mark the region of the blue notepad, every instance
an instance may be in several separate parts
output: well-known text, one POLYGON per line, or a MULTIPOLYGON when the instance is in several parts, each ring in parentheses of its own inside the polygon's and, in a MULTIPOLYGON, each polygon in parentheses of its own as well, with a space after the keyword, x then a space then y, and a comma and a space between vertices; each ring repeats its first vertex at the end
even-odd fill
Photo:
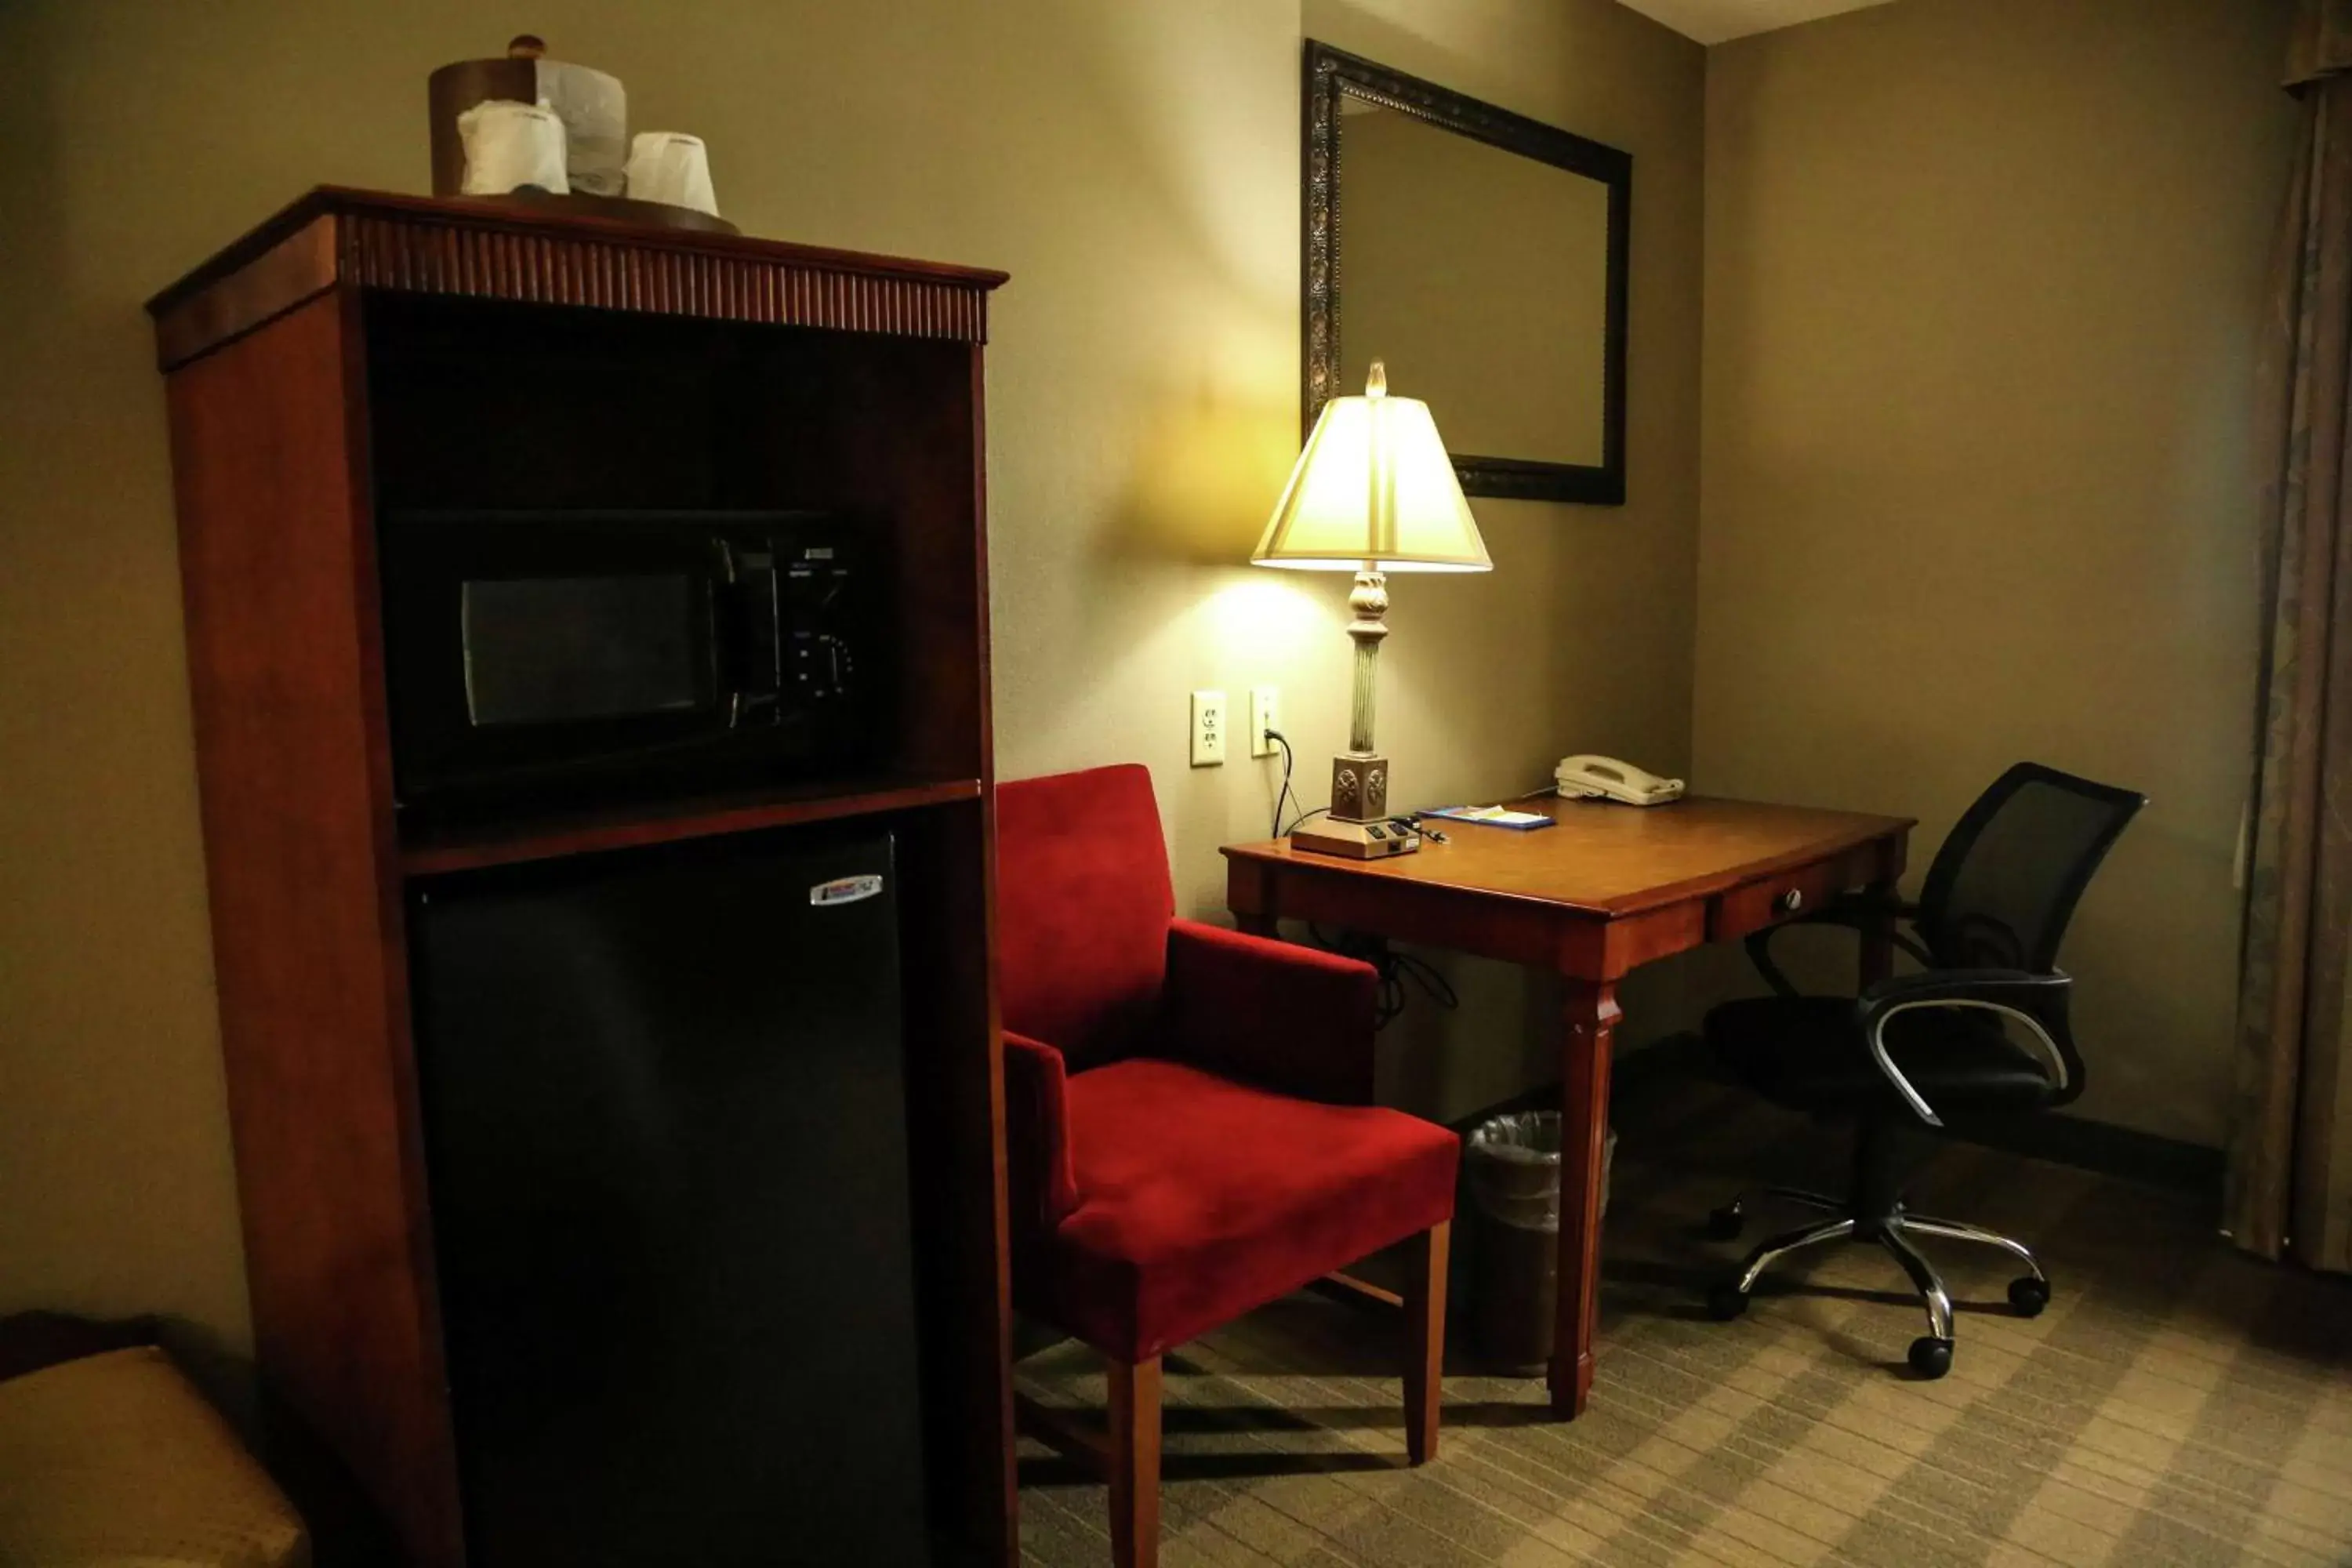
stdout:
POLYGON ((1500 805, 1485 806, 1454 806, 1425 811, 1419 815, 1523 831, 1529 831, 1555 826, 1555 818, 1543 814, 1511 810, 1500 805))

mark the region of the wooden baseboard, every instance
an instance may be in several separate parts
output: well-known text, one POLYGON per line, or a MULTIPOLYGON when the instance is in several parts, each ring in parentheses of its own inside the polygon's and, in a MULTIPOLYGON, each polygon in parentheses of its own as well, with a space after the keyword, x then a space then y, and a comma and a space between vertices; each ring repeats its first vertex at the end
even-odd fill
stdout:
POLYGON ((1985 1127, 1957 1134, 1966 1141, 2011 1152, 2219 1201, 2226 1158, 2223 1151, 2091 1119, 2056 1113, 2021 1119, 2008 1125, 1985 1127))
MULTIPOLYGON (((2120 1125, 2060 1112, 1952 1131, 1950 1136, 1977 1144, 2168 1190, 2219 1200, 2226 1158, 2222 1151, 2120 1125)), ((1696 1032, 1668 1036, 1641 1049, 1622 1053, 1614 1066, 1613 1103, 1622 1106, 1637 1099, 1673 1095, 1678 1084, 1694 1080, 1727 1082, 1696 1032)), ((1547 1084, 1452 1123, 1463 1135, 1492 1115, 1557 1107, 1559 1088, 1547 1084)))

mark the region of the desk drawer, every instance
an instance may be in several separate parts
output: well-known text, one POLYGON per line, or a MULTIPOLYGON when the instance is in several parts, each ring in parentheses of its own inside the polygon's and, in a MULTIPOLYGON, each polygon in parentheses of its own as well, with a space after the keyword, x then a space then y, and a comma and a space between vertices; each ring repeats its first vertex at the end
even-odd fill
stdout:
POLYGON ((1868 879, 1868 863, 1845 856, 1779 873, 1734 888, 1717 897, 1709 910, 1707 936, 1710 942, 1734 940, 1777 922, 1820 909, 1838 894, 1868 879))

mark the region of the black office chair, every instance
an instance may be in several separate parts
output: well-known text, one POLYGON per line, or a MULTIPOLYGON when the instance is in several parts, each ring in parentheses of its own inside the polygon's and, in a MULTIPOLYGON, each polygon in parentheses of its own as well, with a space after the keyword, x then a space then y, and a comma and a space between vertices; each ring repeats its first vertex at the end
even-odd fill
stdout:
MULTIPOLYGON (((2050 1110, 2079 1096, 2084 1071, 2067 1025, 2068 978, 2054 963, 2071 914, 2103 858, 2146 798, 2030 763, 2011 767, 1970 807, 1937 852, 1917 904, 1874 908, 1861 894, 1834 901, 1809 921, 1859 926, 1891 916, 1910 921, 1916 933, 1895 939, 1927 972, 1887 979, 1856 998, 1801 996, 1769 956, 1770 927, 1748 939, 1748 952, 1776 995, 1719 1005, 1704 1021, 1707 1042, 1744 1084, 1783 1107, 1856 1121, 1851 1193, 1842 1199, 1781 1187, 1769 1194, 1837 1216, 1770 1238, 1748 1254, 1736 1276, 1709 1291, 1710 1312, 1724 1320, 1740 1315, 1759 1276, 1782 1257, 1822 1243, 1877 1241, 1901 1263, 1927 1306, 1930 1332, 1911 1344, 1908 1362, 1924 1378, 1948 1373, 1953 1352, 1952 1306, 1938 1274, 1909 1238, 1923 1235, 1992 1246, 2011 1254, 2029 1270, 2008 1289, 2013 1310, 2031 1318, 2050 1300, 2049 1279, 2025 1245, 1970 1224, 1915 1214, 1902 1201, 1921 1122, 1937 1129, 2050 1110), (2011 1024, 2037 1048, 2030 1051, 2004 1030, 2011 1024)), ((1711 1215, 1710 1233, 1721 1240, 1738 1236, 1746 1205, 1738 1200, 1711 1215)))

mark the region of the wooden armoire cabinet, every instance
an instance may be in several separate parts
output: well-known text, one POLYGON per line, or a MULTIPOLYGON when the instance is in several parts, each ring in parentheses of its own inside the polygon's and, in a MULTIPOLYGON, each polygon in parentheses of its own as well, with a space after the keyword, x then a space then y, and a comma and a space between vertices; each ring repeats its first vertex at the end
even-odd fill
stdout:
POLYGON ((907 1109, 929 1511, 936 1531, 978 1563, 1015 1557, 1001 1060, 992 976, 991 772, 982 352, 995 273, 478 202, 320 188, 227 247, 150 303, 167 387, 216 974, 259 1371, 269 1392, 340 1457, 423 1568, 457 1568, 467 1557, 415 1051, 407 911, 433 879, 808 823, 871 823, 896 842, 907 1109), (822 510, 871 519, 891 609, 887 734, 853 773, 803 772, 617 803, 514 801, 494 813, 419 818, 399 798, 378 562, 381 516, 417 509, 822 510))

